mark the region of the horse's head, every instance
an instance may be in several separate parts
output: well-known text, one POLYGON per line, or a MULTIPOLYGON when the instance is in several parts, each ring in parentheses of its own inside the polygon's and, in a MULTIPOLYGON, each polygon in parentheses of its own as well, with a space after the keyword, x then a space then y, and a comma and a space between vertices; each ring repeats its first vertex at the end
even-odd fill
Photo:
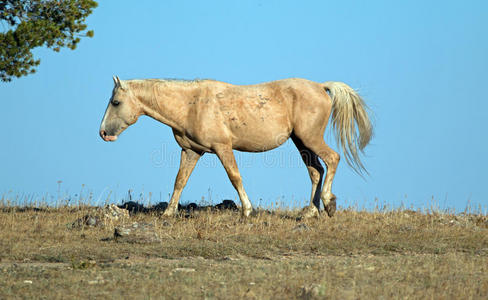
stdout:
POLYGON ((114 76, 113 79, 115 85, 111 97, 101 124, 99 133, 104 141, 115 141, 120 134, 128 127, 136 122, 138 118, 142 113, 140 105, 137 99, 133 94, 126 82, 120 80, 118 77, 114 76))

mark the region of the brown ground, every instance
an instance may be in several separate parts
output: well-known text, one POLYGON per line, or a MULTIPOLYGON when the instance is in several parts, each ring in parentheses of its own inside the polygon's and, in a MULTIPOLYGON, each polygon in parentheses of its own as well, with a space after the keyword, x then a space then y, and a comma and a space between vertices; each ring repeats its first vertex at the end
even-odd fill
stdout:
POLYGON ((488 217, 484 215, 455 215, 444 213, 420 213, 406 210, 374 213, 340 209, 333 218, 323 218, 302 222, 296 221, 296 211, 278 211, 273 214, 262 213, 244 222, 239 220, 239 212, 201 212, 190 218, 163 219, 154 214, 137 214, 124 223, 145 222, 153 224, 162 242, 146 244, 119 242, 112 239, 115 224, 98 227, 71 228, 71 223, 94 210, 86 207, 20 211, 11 207, 4 207, 0 214, 0 298, 119 298, 207 298, 224 299, 251 298, 262 299, 307 298, 359 299, 381 298, 488 299, 488 217))

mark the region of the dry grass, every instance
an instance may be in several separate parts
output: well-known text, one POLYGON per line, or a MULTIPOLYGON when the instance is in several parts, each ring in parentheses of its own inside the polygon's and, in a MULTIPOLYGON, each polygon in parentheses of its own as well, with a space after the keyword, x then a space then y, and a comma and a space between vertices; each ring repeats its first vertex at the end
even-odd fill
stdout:
POLYGON ((39 211, 4 207, 0 214, 0 298, 97 298, 214 298, 221 299, 244 298, 271 299, 296 298, 324 298, 345 299, 368 298, 417 298, 486 299, 488 295, 488 217, 484 215, 455 215, 447 213, 422 213, 405 210, 372 213, 352 210, 339 210, 333 218, 320 218, 300 223, 295 220, 297 211, 277 211, 273 214, 263 213, 241 222, 238 212, 202 212, 190 218, 163 219, 156 215, 139 214, 130 218, 130 222, 136 221, 153 223, 163 242, 150 244, 121 243, 107 238, 113 236, 113 223, 103 227, 72 229, 69 225, 75 220, 91 212, 94 208, 82 207, 73 208, 50 208, 39 211))

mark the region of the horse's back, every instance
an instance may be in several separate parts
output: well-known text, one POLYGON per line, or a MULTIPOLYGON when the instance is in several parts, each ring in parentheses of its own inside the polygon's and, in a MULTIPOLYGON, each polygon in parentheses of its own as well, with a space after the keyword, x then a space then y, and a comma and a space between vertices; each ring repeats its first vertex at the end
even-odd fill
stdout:
POLYGON ((224 125, 231 136, 234 149, 245 151, 266 151, 277 147, 287 140, 294 128, 296 123, 303 119, 305 114, 320 112, 326 113, 328 104, 323 97, 328 97, 320 83, 298 78, 292 78, 251 85, 232 85, 217 82, 213 83, 216 88, 214 92, 217 108, 213 113, 213 121, 224 125))

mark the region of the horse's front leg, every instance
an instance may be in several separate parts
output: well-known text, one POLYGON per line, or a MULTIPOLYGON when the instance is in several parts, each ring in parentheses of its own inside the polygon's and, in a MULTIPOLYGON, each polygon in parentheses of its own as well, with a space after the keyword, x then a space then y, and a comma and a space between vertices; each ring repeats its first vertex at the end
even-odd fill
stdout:
POLYGON ((231 147, 226 145, 214 146, 214 150, 224 167, 227 173, 230 180, 237 191, 242 205, 242 216, 247 217, 251 214, 252 210, 252 206, 244 189, 242 183, 242 179, 240 175, 234 155, 231 147))
POLYGON ((174 190, 169 204, 165 211, 164 210, 163 216, 174 216, 177 212, 178 208, 178 204, 180 197, 181 193, 187 182, 189 177, 193 170, 197 162, 202 155, 201 153, 198 153, 190 149, 182 149, 181 154, 180 165, 178 173, 175 182, 174 186, 174 190))

